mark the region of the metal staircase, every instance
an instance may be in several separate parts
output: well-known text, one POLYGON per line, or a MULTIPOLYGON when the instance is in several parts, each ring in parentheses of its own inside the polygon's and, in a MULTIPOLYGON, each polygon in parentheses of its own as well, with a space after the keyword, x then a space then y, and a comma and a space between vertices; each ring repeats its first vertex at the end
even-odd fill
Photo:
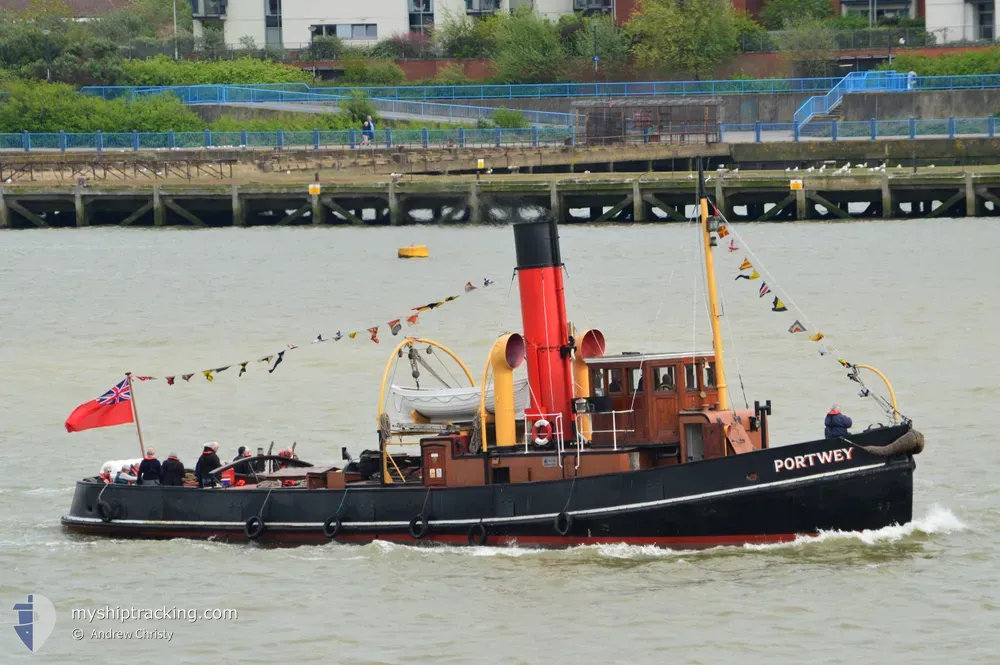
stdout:
POLYGON ((793 119, 800 127, 811 121, 826 121, 839 120, 839 115, 836 110, 845 95, 854 92, 882 92, 905 91, 907 87, 907 75, 891 71, 872 71, 868 72, 852 72, 839 81, 827 94, 810 97, 796 112, 793 119))

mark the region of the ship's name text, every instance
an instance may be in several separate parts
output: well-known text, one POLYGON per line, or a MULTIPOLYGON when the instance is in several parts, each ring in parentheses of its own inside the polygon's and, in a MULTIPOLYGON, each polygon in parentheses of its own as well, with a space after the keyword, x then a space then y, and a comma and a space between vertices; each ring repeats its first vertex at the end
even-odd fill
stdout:
POLYGON ((848 461, 852 460, 854 449, 849 447, 840 449, 818 453, 813 453, 780 459, 774 461, 775 472, 779 472, 800 469, 820 465, 848 461))

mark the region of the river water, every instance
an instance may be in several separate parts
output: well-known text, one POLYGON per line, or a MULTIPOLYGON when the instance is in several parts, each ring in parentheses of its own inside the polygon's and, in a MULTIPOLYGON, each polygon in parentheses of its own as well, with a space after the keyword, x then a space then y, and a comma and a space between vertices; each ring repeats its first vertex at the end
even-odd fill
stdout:
MULTIPOLYGON (((510 663, 1000 663, 1000 493, 995 425, 982 421, 1000 402, 995 266, 1000 244, 987 219, 742 225, 738 252, 717 251, 720 286, 725 301, 728 368, 735 401, 762 399, 772 399, 774 445, 818 437, 829 405, 837 401, 860 425, 886 420, 872 400, 862 400, 833 357, 871 363, 892 378, 901 408, 927 436, 927 450, 917 458, 913 523, 863 534, 833 533, 788 545, 671 552, 620 545, 547 552, 528 549, 422 549, 386 544, 271 549, 190 541, 122 542, 67 536, 59 527, 77 479, 97 472, 104 461, 138 456, 136 433, 130 425, 67 435, 61 424, 72 409, 113 386, 126 371, 156 376, 196 373, 192 381, 138 383, 134 391, 146 442, 193 465, 203 441, 218 440, 223 458, 240 445, 290 445, 307 461, 338 463, 342 444, 355 454, 373 445, 379 382, 393 339, 384 322, 490 277, 496 283, 423 315, 415 332, 452 346, 478 375, 494 335, 519 328, 518 290, 510 288, 513 246, 510 228, 124 230, 108 228, 0 233, 0 454, 6 470, 0 482, 0 597, 8 610, 30 592, 50 599, 58 612, 54 632, 36 655, 29 654, 14 634, 15 612, 0 611, 0 661, 70 663, 139 662, 510 663), (237 610, 229 620, 84 620, 70 612, 107 608, 237 610), (746 242, 791 311, 777 315, 757 292, 762 281, 735 280, 746 242), (199 371, 273 354, 296 344, 273 374, 254 361, 242 378, 235 367, 209 383, 199 371), (98 639, 94 628, 169 631, 171 639, 98 639), (832 354, 821 358, 817 344, 786 331, 795 318, 824 333, 832 354), (395 248, 415 241, 430 245, 431 260, 399 261, 395 248), (309 345, 317 334, 330 335, 362 330, 354 341, 309 345), (381 323, 381 344, 370 343, 363 329, 381 323)), ((711 341, 701 294, 696 232, 689 226, 563 227, 570 316, 579 327, 601 327, 612 351, 710 349, 711 341)))

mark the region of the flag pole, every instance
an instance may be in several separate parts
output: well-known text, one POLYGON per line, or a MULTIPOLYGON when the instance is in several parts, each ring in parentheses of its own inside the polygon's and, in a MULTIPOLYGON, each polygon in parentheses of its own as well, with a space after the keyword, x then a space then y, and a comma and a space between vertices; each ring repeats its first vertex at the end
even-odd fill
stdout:
POLYGON ((127 371, 126 375, 128 382, 131 399, 130 400, 132 408, 133 417, 136 427, 141 455, 139 456, 145 458, 145 446, 144 446, 142 433, 136 405, 135 396, 131 373, 127 371))

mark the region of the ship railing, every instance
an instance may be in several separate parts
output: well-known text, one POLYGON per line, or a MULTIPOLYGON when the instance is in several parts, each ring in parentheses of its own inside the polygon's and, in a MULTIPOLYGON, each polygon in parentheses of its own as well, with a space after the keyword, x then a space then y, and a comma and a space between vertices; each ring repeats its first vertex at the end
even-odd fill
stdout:
POLYGON ((525 413, 523 418, 524 422, 524 442, 525 452, 530 452, 530 446, 534 439, 534 423, 544 420, 550 423, 552 427, 552 437, 556 442, 559 455, 559 459, 558 463, 560 468, 562 467, 562 454, 565 442, 561 434, 563 431, 563 417, 561 413, 532 413, 529 418, 529 414, 525 413))
POLYGON ((580 421, 582 418, 586 418, 591 434, 591 441, 595 434, 611 434, 614 450, 618 450, 617 433, 627 434, 636 432, 634 428, 630 428, 626 425, 622 428, 617 427, 618 416, 625 414, 633 414, 635 410, 629 409, 628 410, 608 411, 599 412, 599 415, 611 415, 611 428, 602 430, 593 429, 593 413, 577 413, 577 438, 580 445, 588 442, 583 436, 583 432, 586 428, 582 427, 580 421))

